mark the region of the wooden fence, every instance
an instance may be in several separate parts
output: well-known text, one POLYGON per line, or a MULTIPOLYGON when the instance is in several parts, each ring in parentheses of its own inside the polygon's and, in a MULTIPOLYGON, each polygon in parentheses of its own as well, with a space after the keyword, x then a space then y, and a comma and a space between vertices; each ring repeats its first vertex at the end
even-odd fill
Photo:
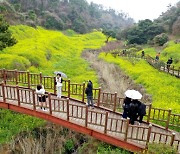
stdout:
MULTIPOLYGON (((1 95, 5 95, 6 96, 2 98, 12 98, 17 99, 17 94, 11 89, 15 88, 19 89, 18 93, 20 94, 19 96, 22 102, 32 103, 34 98, 32 98, 28 97, 28 101, 24 98, 22 98, 21 86, 25 86, 29 88, 33 88, 38 84, 43 84, 45 88, 46 89, 50 92, 56 95, 55 77, 51 76, 43 76, 42 73, 31 73, 27 71, 23 71, 11 70, 0 69, 0 81, 6 84, 6 86, 0 88, 6 88, 10 88, 9 89, 8 93, 4 94, 3 93, 3 89, 0 92, 1 95), (7 85, 9 84, 13 84, 17 85, 15 87, 9 86, 7 85)), ((160 108, 155 108, 150 104, 146 104, 147 111, 146 114, 146 122, 149 123, 153 121, 155 121, 160 122, 164 124, 166 130, 168 130, 169 126, 175 127, 176 129, 180 128, 180 114, 173 114, 170 108, 169 110, 168 110, 160 108)), ((105 108, 114 112, 122 112, 123 108, 122 107, 124 98, 117 97, 117 93, 111 93, 103 92, 101 88, 94 88, 93 91, 93 100, 98 105, 96 106, 105 108)), ((79 98, 82 102, 86 102, 85 90, 85 83, 80 84, 76 83, 71 83, 71 81, 69 80, 65 80, 63 84, 63 86, 62 90, 65 95, 63 96, 70 98, 74 98, 74 96, 78 96, 75 98, 79 98)), ((24 90, 24 96, 28 95, 28 91, 27 94, 24 90)))
MULTIPOLYGON (((27 88, 17 86, 17 85, 12 86, 1 83, 0 86, 0 97, 3 98, 3 102, 12 101, 16 102, 19 107, 23 106, 23 104, 27 104, 31 106, 34 111, 36 111, 38 107, 45 107, 50 115, 51 115, 55 112, 63 114, 64 119, 68 121, 70 120, 70 118, 78 119, 78 123, 79 123, 85 127, 88 127, 93 125, 100 130, 105 134, 113 133, 120 134, 124 141, 138 141, 138 143, 147 146, 149 142, 163 143, 168 144, 175 147, 180 151, 180 140, 175 138, 175 134, 170 132, 166 133, 159 132, 155 130, 152 131, 152 125, 147 126, 129 125, 129 119, 115 118, 106 111, 102 112, 93 110, 89 110, 87 106, 83 104, 81 105, 73 103, 70 103, 69 98, 64 98, 60 99, 54 96, 54 94, 49 93, 45 95, 47 98, 45 103, 41 104, 38 98, 40 94, 35 93, 35 90, 27 88)), ((117 94, 104 93, 102 96, 102 100, 106 100, 106 104, 111 106, 113 104, 112 100, 117 101, 117 94), (110 97, 109 102, 107 100, 107 96, 111 96, 110 97)), ((155 114, 157 110, 158 110, 157 119, 160 120, 159 112, 163 111, 163 116, 166 112, 171 115, 170 111, 158 109, 152 108, 150 104, 149 110, 152 109, 154 114, 152 115, 152 119, 155 119, 155 114)), ((178 115, 173 115, 174 118, 178 115)), ((167 123, 168 120, 163 120, 167 123)), ((105 105, 104 101, 102 104, 105 105)), ((114 106, 111 107, 114 109, 114 106)))

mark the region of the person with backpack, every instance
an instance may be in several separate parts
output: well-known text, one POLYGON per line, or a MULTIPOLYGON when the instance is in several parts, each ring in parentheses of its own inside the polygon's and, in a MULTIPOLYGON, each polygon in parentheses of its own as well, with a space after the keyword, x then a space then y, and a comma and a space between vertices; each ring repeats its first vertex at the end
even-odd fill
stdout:
POLYGON ((89 108, 91 105, 94 110, 93 96, 93 90, 92 92, 93 88, 93 85, 91 81, 88 81, 87 86, 85 92, 87 96, 87 100, 88 106, 89 108))

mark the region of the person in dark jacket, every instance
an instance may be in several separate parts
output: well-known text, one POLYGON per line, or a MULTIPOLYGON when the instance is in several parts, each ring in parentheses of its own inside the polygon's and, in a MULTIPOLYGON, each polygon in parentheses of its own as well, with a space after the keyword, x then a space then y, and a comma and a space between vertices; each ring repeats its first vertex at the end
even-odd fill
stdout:
POLYGON ((138 106, 137 110, 137 114, 136 119, 140 118, 139 119, 139 121, 138 119, 139 123, 142 123, 143 118, 146 114, 146 105, 141 102, 138 100, 133 100, 134 103, 138 105, 137 108, 138 106))
POLYGON ((131 98, 127 97, 124 99, 123 106, 123 111, 124 109, 122 117, 126 119, 129 115, 129 111, 131 100, 131 98))
POLYGON ((144 58, 145 56, 145 54, 144 49, 141 54, 141 58, 144 58))
POLYGON ((130 104, 129 111, 128 115, 130 119, 130 124, 132 124, 133 125, 136 120, 137 122, 138 114, 138 103, 137 102, 133 100, 130 104))
POLYGON ((93 85, 91 81, 89 81, 87 85, 87 87, 85 91, 86 95, 87 95, 87 99, 88 107, 91 106, 93 107, 91 108, 94 108, 93 99, 93 93, 92 88, 93 90, 93 85))
POLYGON ((173 62, 172 58, 169 58, 167 62, 167 69, 169 69, 171 64, 173 63, 173 62))

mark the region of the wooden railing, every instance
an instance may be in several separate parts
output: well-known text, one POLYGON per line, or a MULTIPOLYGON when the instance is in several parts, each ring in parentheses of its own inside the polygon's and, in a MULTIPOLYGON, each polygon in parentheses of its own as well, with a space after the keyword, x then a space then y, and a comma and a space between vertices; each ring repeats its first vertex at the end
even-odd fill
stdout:
POLYGON ((154 67, 160 70, 161 71, 167 72, 168 73, 179 78, 180 78, 180 66, 179 68, 175 68, 175 66, 171 65, 168 66, 167 64, 163 62, 157 61, 153 58, 151 56, 147 55, 146 58, 147 62, 154 67))
MULTIPOLYGON (((150 142, 165 143, 176 147, 179 151, 180 147, 180 140, 175 138, 175 134, 171 132, 166 133, 156 132, 154 129, 152 132, 152 125, 147 126, 129 125, 129 119, 122 119, 120 115, 119 118, 115 118, 106 111, 104 109, 103 112, 93 110, 89 110, 85 104, 79 105, 74 103, 70 103, 69 98, 64 98, 60 99, 54 96, 54 94, 49 93, 44 95, 47 97, 45 104, 44 102, 42 105, 38 98, 40 95, 36 93, 34 89, 24 88, 24 87, 5 85, 3 82, 0 86, 0 96, 5 104, 8 101, 16 101, 18 106, 22 106, 23 104, 27 104, 32 106, 32 110, 36 111, 38 107, 44 107, 48 110, 47 114, 53 115, 53 112, 63 113, 65 120, 69 121, 71 117, 73 118, 81 120, 81 124, 85 127, 89 127, 94 124, 97 128, 105 134, 114 133, 122 134, 121 135, 124 141, 133 140, 138 141, 138 143, 141 143, 146 146, 150 142)), ((172 113, 165 110, 152 108, 150 104, 149 110, 150 108, 154 111, 150 119, 156 119, 160 121, 160 117, 159 112, 163 111, 163 116, 166 111, 168 115, 172 113), (157 115, 157 118, 154 116, 157 115)), ((112 105, 113 104, 112 100, 116 100, 117 95, 116 93, 111 95, 109 93, 105 93, 102 99, 106 101, 107 96, 112 96, 107 105, 112 105)), ((164 122, 170 121, 162 119, 164 122)), ((176 117, 178 115, 172 115, 176 117)), ((111 107, 114 109, 114 106, 111 107)), ((104 103, 101 104, 105 105, 104 103)))
POLYGON ((111 54, 115 57, 119 56, 124 57, 134 58, 139 59, 143 58, 144 59, 151 65, 155 68, 159 70, 170 74, 178 78, 180 78, 180 66, 179 68, 175 68, 175 66, 171 65, 169 66, 165 63, 164 62, 155 60, 154 58, 149 55, 144 56, 142 57, 138 55, 134 54, 122 54, 119 52, 112 52, 111 54))
MULTIPOLYGON (((0 87, 3 88, 7 88, 9 89, 8 93, 3 94, 4 90, 0 90, 0 95, 5 95, 4 99, 8 98, 13 99, 17 99, 17 94, 13 92, 14 90, 12 89, 19 89, 18 94, 19 92, 19 98, 22 102, 31 103, 33 98, 29 98, 28 95, 28 89, 26 89, 27 92, 24 91, 24 96, 28 98, 29 99, 23 98, 22 97, 22 93, 21 89, 23 89, 19 86, 25 86, 29 88, 33 88, 38 84, 43 84, 45 88, 46 89, 50 92, 56 95, 55 77, 51 76, 43 76, 42 73, 32 73, 24 71, 10 70, 0 69, 0 81, 6 84, 7 85, 4 87, 0 87), (7 84, 14 84, 17 86, 8 86, 7 84)), ((172 127, 180 128, 180 114, 173 114, 171 110, 172 109, 167 110, 165 109, 155 108, 150 104, 146 104, 147 111, 145 117, 146 115, 146 122, 148 123, 153 121, 157 121, 165 124, 165 128, 168 130, 169 126, 174 126, 172 127)), ((99 88, 94 88, 93 91, 93 99, 95 103, 96 103, 98 107, 105 107, 108 111, 108 109, 114 112, 122 112, 123 108, 122 107, 124 98, 117 97, 117 93, 110 93, 104 92, 99 88)), ((62 89, 64 96, 69 98, 73 98, 73 96, 78 96, 78 98, 81 98, 80 101, 84 102, 86 101, 85 90, 85 83, 80 84, 76 83, 71 83, 71 81, 69 80, 65 80, 63 84, 63 88, 62 89)))

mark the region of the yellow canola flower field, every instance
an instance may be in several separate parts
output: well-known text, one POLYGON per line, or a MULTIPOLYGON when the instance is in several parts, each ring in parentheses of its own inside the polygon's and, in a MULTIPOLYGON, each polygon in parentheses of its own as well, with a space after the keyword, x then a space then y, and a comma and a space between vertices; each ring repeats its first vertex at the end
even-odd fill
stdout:
POLYGON ((101 53, 99 57, 100 58, 110 63, 112 63, 116 64, 126 73, 138 84, 140 84, 144 86, 147 92, 148 93, 152 95, 152 103, 154 107, 169 109, 171 108, 173 113, 180 113, 180 79, 178 79, 168 74, 161 72, 155 69, 151 66, 145 61, 144 60, 134 61, 133 62, 128 60, 129 59, 121 58, 116 58, 114 57, 110 54, 101 53))

